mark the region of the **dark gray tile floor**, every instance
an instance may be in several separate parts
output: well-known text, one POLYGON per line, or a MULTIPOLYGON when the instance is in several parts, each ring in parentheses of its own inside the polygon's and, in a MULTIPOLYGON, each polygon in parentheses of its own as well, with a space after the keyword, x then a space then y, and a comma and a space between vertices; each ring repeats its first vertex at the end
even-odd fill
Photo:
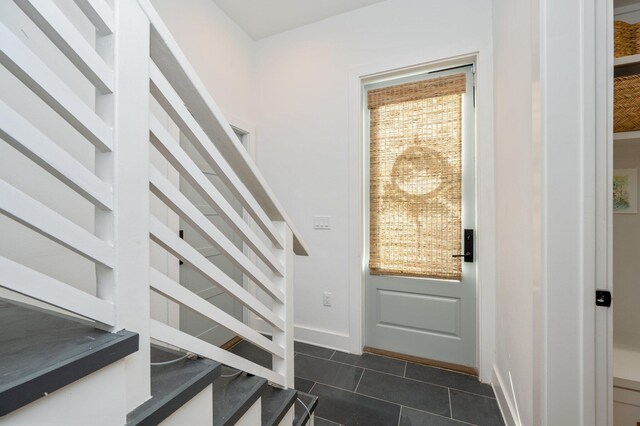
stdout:
MULTIPOLYGON (((463 425, 494 426, 504 425, 492 388, 479 382, 476 377, 464 374, 367 353, 360 356, 340 352, 303 343, 295 342, 295 354, 296 389, 320 397, 315 413, 317 426, 343 425, 348 426, 459 426, 463 425)), ((262 350, 246 342, 242 342, 230 350, 265 366, 270 366, 271 360, 262 350)))

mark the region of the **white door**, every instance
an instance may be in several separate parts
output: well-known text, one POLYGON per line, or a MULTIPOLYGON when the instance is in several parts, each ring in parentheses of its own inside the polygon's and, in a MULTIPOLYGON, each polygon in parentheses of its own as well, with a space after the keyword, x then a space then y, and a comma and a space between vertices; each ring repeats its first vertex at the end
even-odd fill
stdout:
MULTIPOLYGON (((187 288, 240 321, 243 321, 243 306, 229 295, 222 289, 212 283, 187 264, 180 264, 180 283, 187 288)), ((223 254, 222 254, 181 218, 180 223, 181 237, 196 249, 231 278, 240 286, 244 286, 244 273, 223 254)), ((235 337, 235 333, 214 323, 210 320, 186 308, 180 308, 180 329, 217 346, 221 346, 235 337)), ((181 178, 180 186, 183 192, 223 234, 241 250, 243 250, 243 242, 227 225, 211 207, 181 178)), ((236 211, 242 216, 243 212, 242 206, 211 168, 204 161, 187 140, 180 144, 197 163, 200 168, 236 211)), ((243 145, 246 139, 244 134, 236 132, 243 145)))
POLYGON ((470 66, 364 86, 367 96, 366 126, 368 159, 367 175, 367 231, 366 316, 365 345, 371 348, 474 368, 477 364, 476 345, 476 297, 475 232, 474 73, 470 66))

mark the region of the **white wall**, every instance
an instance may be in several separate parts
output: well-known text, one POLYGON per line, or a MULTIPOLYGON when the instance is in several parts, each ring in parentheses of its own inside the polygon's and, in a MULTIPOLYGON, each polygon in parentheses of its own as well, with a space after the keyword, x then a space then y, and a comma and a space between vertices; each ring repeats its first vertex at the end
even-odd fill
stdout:
MULTIPOLYGON (((638 262, 638 253, 640 253, 640 214, 613 214, 613 273, 615 302, 613 311, 614 319, 613 329, 614 333, 614 345, 640 348, 640 317, 637 313, 640 296, 640 262, 638 262)), ((621 141, 615 142, 613 163, 614 169, 635 168, 640 168, 640 144, 636 141, 621 141)))
POLYGON ((497 248, 496 384, 503 409, 511 415, 510 422, 524 424, 593 425, 596 417, 596 349, 595 342, 596 310, 594 303, 596 265, 596 151, 606 142, 607 120, 606 89, 601 83, 606 73, 606 26, 606 17, 600 2, 593 0, 559 2, 552 0, 526 1, 494 0, 495 99, 497 248))
POLYGON ((211 0, 152 0, 152 3, 169 29, 229 122, 233 125, 255 124, 255 42, 244 32, 211 0))
POLYGON ((388 63, 390 68, 399 63, 408 66, 442 59, 464 53, 479 52, 490 63, 491 35, 491 6, 489 1, 470 0, 454 2, 446 1, 394 0, 376 4, 258 41, 258 133, 257 158, 260 169, 309 245, 311 253, 310 257, 297 257, 295 261, 295 310, 296 338, 348 350, 353 350, 354 323, 359 317, 359 302, 350 291, 352 267, 359 268, 358 260, 350 257, 350 232, 355 232, 360 224, 349 222, 349 205, 357 195, 349 191, 348 183, 355 166, 349 162, 351 143, 357 142, 350 139, 350 120, 349 77, 361 67, 388 63), (331 216, 331 231, 313 231, 312 224, 313 215, 331 216), (322 295, 324 291, 333 293, 333 306, 329 308, 322 306, 322 295))
POLYGON ((534 59, 532 53, 533 34, 532 1, 494 1, 493 11, 494 15, 493 37, 494 47, 494 82, 496 177, 496 223, 497 273, 495 382, 506 399, 507 408, 524 424, 533 424, 533 308, 535 256, 539 256, 540 247, 536 244, 534 236, 534 220, 537 213, 534 209, 534 178, 535 162, 533 138, 532 92, 534 59))

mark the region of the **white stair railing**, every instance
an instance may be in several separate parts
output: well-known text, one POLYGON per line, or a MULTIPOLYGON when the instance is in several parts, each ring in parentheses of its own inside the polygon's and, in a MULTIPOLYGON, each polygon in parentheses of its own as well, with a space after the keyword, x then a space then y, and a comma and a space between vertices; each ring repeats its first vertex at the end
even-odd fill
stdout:
POLYGON ((262 264, 262 268, 232 242, 177 185, 171 182, 159 171, 152 167, 149 174, 150 191, 224 256, 263 292, 268 302, 255 296, 235 281, 202 254, 156 218, 151 219, 150 236, 153 241, 196 271, 209 282, 225 292, 272 328, 272 339, 267 338, 237 319, 212 305, 174 280, 156 270, 152 270, 150 284, 153 291, 197 312, 271 354, 273 361, 271 370, 160 322, 152 321, 150 333, 153 339, 214 359, 232 367, 263 377, 284 386, 293 387, 293 257, 295 244, 299 254, 306 254, 306 249, 252 161, 244 151, 233 131, 155 10, 147 0, 138 0, 150 21, 150 93, 180 132, 225 186, 257 226, 252 226, 237 212, 182 145, 180 141, 175 139, 157 117, 151 114, 149 124, 149 139, 151 144, 224 222, 262 264))
MULTIPOLYGON (((112 129, 92 108, 81 100, 54 72, 50 67, 6 26, 0 22, 0 63, 98 150, 105 153, 113 153, 114 141, 112 129)), ((113 181, 99 177, 62 148, 28 119, 0 99, 0 138, 50 174, 51 178, 59 180, 101 211, 109 215, 114 211, 113 181)), ((101 266, 105 270, 113 271, 115 263, 115 253, 112 238, 102 238, 85 229, 31 196, 4 181, 0 181, 0 212, 45 237, 101 266)), ((116 326, 114 299, 96 297, 12 260, 2 257, 0 261, 0 286, 108 326, 116 326)), ((102 93, 112 94, 114 89, 113 69, 105 62, 53 2, 33 1, 16 1, 16 3, 84 76, 102 93)), ((87 10, 92 10, 91 4, 86 3, 87 10)))
POLYGON ((286 387, 293 387, 293 255, 307 255, 305 244, 207 90, 148 0, 75 0, 76 5, 95 29, 95 42, 85 36, 55 3, 48 0, 13 0, 20 9, 95 90, 95 104, 84 102, 38 53, 33 51, 10 29, 0 22, 0 63, 73 129, 95 153, 92 166, 84 165, 53 136, 41 129, 33 119, 0 98, 0 138, 47 173, 52 181, 61 182, 93 206, 93 230, 82 227, 63 214, 9 182, 0 179, 0 213, 95 264, 95 294, 91 294, 12 259, 0 256, 0 286, 93 321, 107 330, 127 329, 139 333, 141 350, 127 359, 127 408, 131 410, 149 397, 149 342, 153 340, 186 350, 262 377, 286 387), (266 368, 169 325, 150 318, 150 290, 193 311, 268 352, 273 358, 272 368, 266 368), (204 299, 172 277, 151 266, 150 247, 153 242, 226 293, 271 328, 270 338, 204 299), (259 289, 257 293, 238 283, 151 213, 150 197, 155 197, 184 221, 259 289), (218 216, 246 248, 240 248, 203 211, 182 188, 150 163, 149 149, 157 150, 171 167, 218 216), (152 98, 200 156, 194 159, 150 110, 152 98), (198 164, 204 161, 239 203, 247 216, 238 213, 198 164))
MULTIPOLYGON (((25 14, 13 13, 20 22, 30 20, 44 37, 34 33, 40 45, 25 34, 24 41, 7 26, 13 22, 0 23, 0 64, 24 84, 15 90, 34 93, 42 102, 34 101, 28 113, 19 113, 15 105, 0 100, 0 138, 48 174, 49 179, 41 182, 40 194, 29 194, 18 188, 22 182, 7 174, 15 168, 10 161, 19 159, 14 152, 1 159, 3 172, 10 182, 0 181, 0 213, 16 221, 6 226, 18 228, 17 222, 61 246, 56 253, 68 249, 95 264, 94 295, 13 259, 0 257, 0 287, 96 322, 97 326, 113 331, 127 329, 139 334, 139 351, 125 359, 127 408, 132 410, 150 396, 149 347, 149 291, 145 283, 149 280, 148 199, 148 180, 146 169, 139 170, 139 162, 148 163, 148 148, 145 143, 148 132, 148 70, 149 30, 147 18, 135 2, 118 0, 108 3, 104 0, 75 0, 75 4, 94 27, 95 35, 86 32, 84 25, 78 26, 78 13, 73 13, 75 24, 54 1, 47 0, 14 0, 14 4, 25 14), (91 204, 92 212, 81 227, 67 214, 75 209, 87 211, 84 204, 65 206, 66 216, 38 198, 56 199, 49 194, 41 195, 51 189, 62 191, 57 180, 91 204), (93 148, 94 161, 88 164, 61 147, 81 135, 82 153, 93 148), (69 63, 61 65, 51 60, 47 38, 69 63), (55 73, 68 72, 70 63, 83 81, 75 81, 55 73), (96 90, 91 101, 78 95, 88 84, 96 90), (41 130, 41 116, 60 124, 49 125, 47 132, 41 130), (69 130, 64 132, 50 132, 62 127, 69 130), (58 114, 53 119, 46 107, 58 114)), ((2 241, 4 253, 11 253, 13 248, 27 242, 6 240, 2 241)), ((30 236, 28 249, 37 254, 44 244, 30 236)), ((65 256, 70 263, 59 266, 71 277, 75 265, 65 256)), ((74 3, 60 4, 68 10, 74 3)))

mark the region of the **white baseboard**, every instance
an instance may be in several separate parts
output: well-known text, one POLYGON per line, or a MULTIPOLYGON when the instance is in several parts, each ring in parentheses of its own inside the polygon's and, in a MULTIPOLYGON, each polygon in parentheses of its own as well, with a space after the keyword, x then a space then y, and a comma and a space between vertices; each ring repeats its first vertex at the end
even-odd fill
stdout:
POLYGON ((501 375, 494 364, 493 367, 493 379, 492 384, 497 401, 504 420, 507 426, 521 426, 521 422, 519 421, 515 407, 511 397, 510 398, 510 393, 507 393, 510 388, 504 381, 501 375))
POLYGON ((343 334, 307 327, 299 326, 295 326, 294 331, 294 338, 298 341, 345 352, 352 352, 349 350, 351 341, 350 336, 343 334))
MULTIPOLYGON (((294 328, 294 340, 344 352, 350 352, 351 339, 348 335, 315 328, 295 325, 294 328)), ((250 316, 250 327, 264 334, 271 335, 271 327, 263 320, 252 314, 250 316)))

